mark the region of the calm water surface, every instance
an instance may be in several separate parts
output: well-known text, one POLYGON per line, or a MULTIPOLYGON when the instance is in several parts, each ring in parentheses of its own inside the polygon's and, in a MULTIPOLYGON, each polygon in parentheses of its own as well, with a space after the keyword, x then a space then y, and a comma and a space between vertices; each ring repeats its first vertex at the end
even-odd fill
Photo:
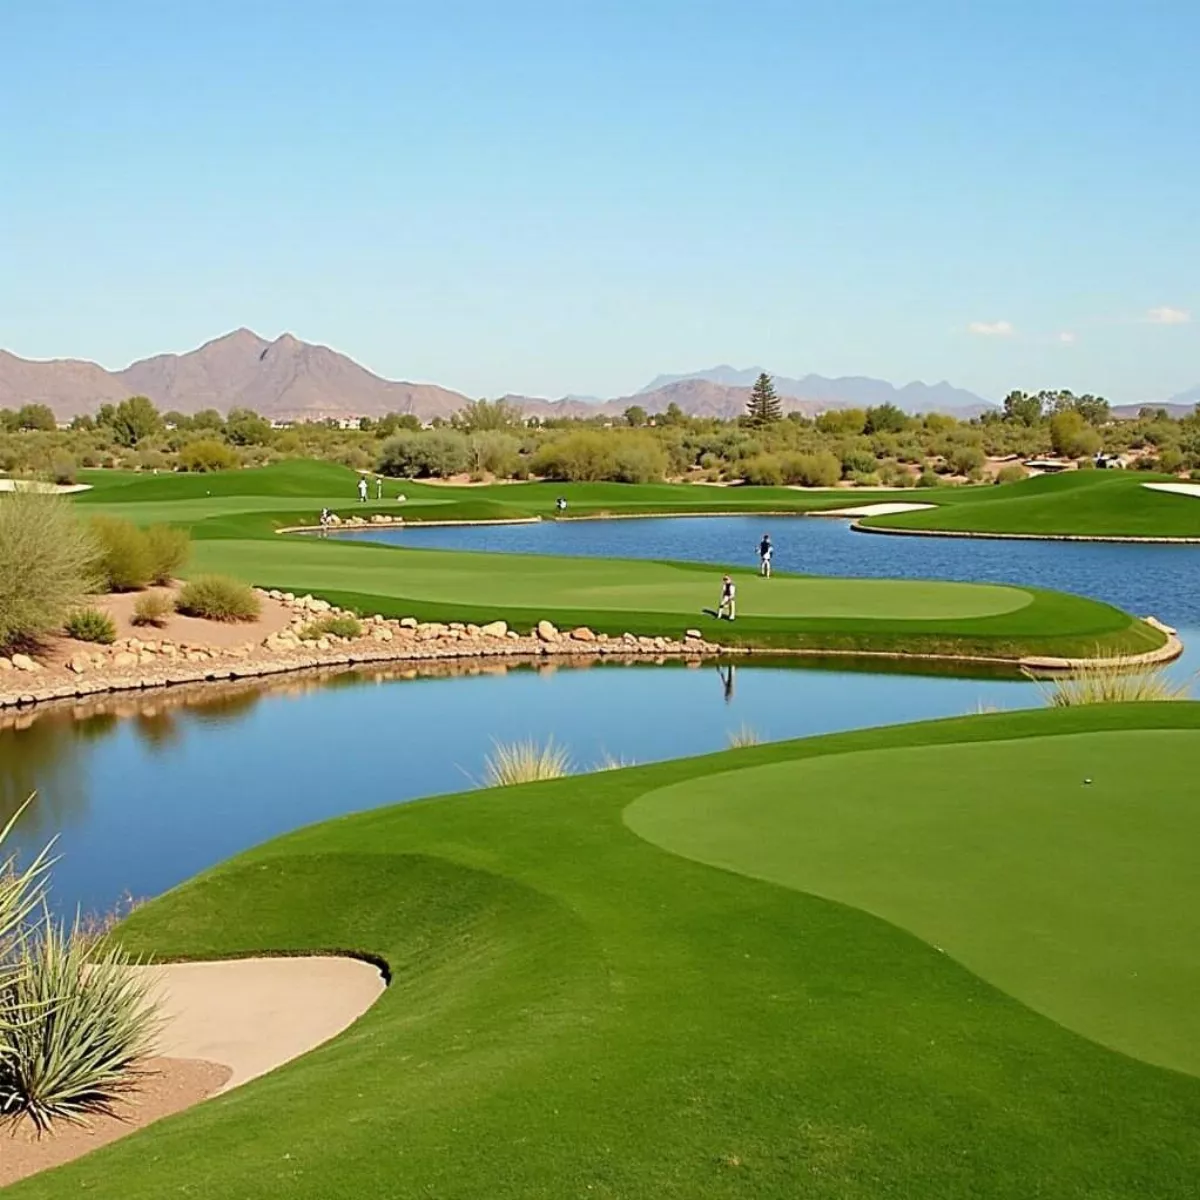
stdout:
MULTIPOLYGON (((610 665, 578 669, 523 669, 416 679, 397 669, 158 695, 109 698, 85 708, 0 717, 0 803, 8 813, 34 788, 40 795, 15 834, 18 847, 25 851, 59 835, 54 897, 59 910, 106 910, 124 894, 152 896, 232 853, 297 826, 337 814, 472 786, 494 741, 554 736, 584 768, 609 756, 644 762, 719 749, 744 725, 771 739, 1038 703, 1034 686, 1020 682, 761 666, 734 669, 610 665)), ((1093 595, 1182 626, 1190 651, 1175 673, 1188 676, 1200 666, 1200 548, 1152 547, 889 538, 851 533, 842 521, 806 518, 699 518, 379 532, 370 536, 403 544, 523 552, 750 562, 762 531, 771 530, 780 570, 871 576, 916 576, 1023 582, 1093 595)))

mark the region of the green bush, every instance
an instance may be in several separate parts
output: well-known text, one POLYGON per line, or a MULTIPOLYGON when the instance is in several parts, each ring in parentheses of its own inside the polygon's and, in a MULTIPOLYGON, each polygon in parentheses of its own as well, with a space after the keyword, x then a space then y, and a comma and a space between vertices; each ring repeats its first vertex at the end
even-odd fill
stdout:
POLYGON ((877 464, 877 459, 871 451, 857 447, 849 447, 842 450, 841 458, 842 477, 850 478, 856 474, 867 474, 875 471, 877 464))
POLYGON ((761 454, 742 463, 741 470, 742 477, 746 484, 757 486, 780 486, 783 482, 783 471, 781 461, 777 456, 769 454, 761 454))
POLYGON ((668 469, 668 456, 665 448, 650 436, 624 435, 617 441, 614 468, 612 477, 616 482, 637 483, 661 482, 668 469))
POLYGON ((880 483, 880 475, 876 472, 873 471, 869 472, 854 472, 848 477, 853 486, 867 488, 878 487, 880 483))
POLYGON ((363 631, 361 623, 356 617, 346 614, 340 614, 321 617, 304 625, 299 632, 299 637, 304 640, 316 640, 326 636, 331 636, 351 639, 361 637, 363 631))
POLYGON ((171 597, 162 593, 148 592, 137 598, 131 622, 137 626, 147 626, 162 627, 176 607, 171 597))
POLYGON ((947 465, 954 474, 970 477, 977 472, 981 472, 986 462, 986 457, 982 449, 975 445, 963 444, 949 446, 946 455, 947 465))
POLYGON ((787 454, 781 457, 781 469, 784 483, 808 487, 831 487, 837 483, 841 474, 841 464, 837 456, 828 451, 821 451, 811 454, 787 454))
POLYGON ((1019 463, 1009 463, 1000 468, 995 480, 999 484, 1007 484, 1021 481, 1027 478, 1029 473, 1025 467, 1019 463))
POLYGON ((55 459, 51 469, 51 477, 54 483, 61 486, 73 485, 77 482, 76 467, 73 459, 64 457, 55 459))
POLYGON ((1159 452, 1158 467, 1160 471, 1170 474, 1175 474, 1181 471, 1185 464, 1185 457, 1181 451, 1173 447, 1166 447, 1159 452))
POLYGON ((466 436, 454 430, 440 429, 425 433, 403 432, 395 434, 384 442, 379 452, 378 469, 381 474, 406 478, 446 477, 466 472, 470 465, 469 445, 466 436))
POLYGON ((99 547, 96 569, 108 590, 115 592, 138 590, 145 587, 152 577, 153 569, 149 544, 143 531, 130 521, 106 515, 92 517, 92 530, 99 547))
POLYGON ((89 531, 79 521, 70 503, 61 497, 43 492, 22 491, 0 494, 0 647, 7 647, 39 637, 61 627, 65 618, 95 586, 94 565, 97 547, 89 531))
POLYGON ((916 482, 916 486, 920 488, 929 488, 941 486, 941 479, 935 471, 927 466, 920 474, 916 482))
POLYGON ((64 629, 67 635, 75 640, 108 645, 116 640, 117 632, 115 623, 109 615, 96 608, 83 608, 72 613, 64 623, 64 629))
POLYGON ((203 473, 231 469, 238 465, 239 459, 236 451, 224 442, 214 439, 201 439, 187 443, 181 448, 178 458, 180 468, 187 472, 203 473))
POLYGON ((149 581, 158 585, 165 585, 171 582, 181 567, 186 563, 190 550, 190 535, 186 530, 162 524, 148 526, 144 531, 150 568, 149 581))
POLYGON ((199 576, 185 584, 176 601, 176 609, 185 615, 226 622, 254 621, 261 611, 260 599, 251 587, 235 579, 217 575, 199 576))
POLYGON ((535 452, 530 465, 533 473, 554 480, 581 482, 608 480, 616 478, 617 464, 616 440, 613 436, 590 430, 580 430, 546 443, 535 452))

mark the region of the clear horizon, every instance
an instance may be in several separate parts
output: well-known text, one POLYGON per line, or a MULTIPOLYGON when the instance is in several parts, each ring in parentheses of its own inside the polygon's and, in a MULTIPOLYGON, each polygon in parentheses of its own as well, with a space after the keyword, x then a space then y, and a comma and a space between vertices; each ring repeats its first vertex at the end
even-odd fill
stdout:
POLYGON ((87 358, 115 371, 152 354, 188 351, 237 327, 329 345, 382 377, 440 384, 468 395, 628 395, 659 374, 760 363, 773 372, 949 383, 993 400, 1015 388, 1068 387, 1123 403, 1156 402, 1200 384, 1200 167, 1191 153, 1200 87, 1192 62, 1200 15, 1195 4, 1016 0, 1001 10, 921 0, 903 6, 859 0, 838 7, 759 0, 738 6, 665 0, 601 4, 584 12, 527 0, 503 6, 453 0, 436 8, 366 2, 334 20, 323 4, 213 1, 201 13, 125 0, 102 6, 51 0, 7 15, 10 56, 0 148, 8 177, 0 193, 0 346, 24 358, 87 358))

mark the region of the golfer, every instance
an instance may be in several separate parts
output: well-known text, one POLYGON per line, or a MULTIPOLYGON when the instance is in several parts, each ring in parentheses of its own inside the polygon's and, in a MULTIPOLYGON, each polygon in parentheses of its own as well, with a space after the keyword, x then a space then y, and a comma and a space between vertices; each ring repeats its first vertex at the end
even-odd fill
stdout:
POLYGON ((376 496, 377 500, 383 500, 383 494, 384 482, 382 477, 376 477, 376 496))
POLYGON ((723 575, 720 603, 717 612, 718 619, 725 618, 733 622, 736 615, 736 589, 730 574, 723 575))
POLYGON ((773 547, 771 542, 769 532, 764 534, 759 546, 760 566, 760 575, 767 578, 771 578, 771 562, 773 551, 773 547))
POLYGON ((365 476, 360 476, 358 484, 358 490, 360 502, 366 503, 368 493, 368 484, 365 476))

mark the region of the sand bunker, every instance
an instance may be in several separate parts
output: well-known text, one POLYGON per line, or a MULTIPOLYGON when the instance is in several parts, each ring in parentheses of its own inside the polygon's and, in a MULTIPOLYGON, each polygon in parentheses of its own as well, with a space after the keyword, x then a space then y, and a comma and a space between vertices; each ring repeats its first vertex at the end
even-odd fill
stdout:
POLYGON ((1196 483, 1179 482, 1175 483, 1144 483, 1143 486, 1151 490, 1184 495, 1200 498, 1200 484, 1196 483))
POLYGON ((159 1041, 159 1053, 176 1058, 200 1059, 227 1066, 232 1072, 221 1091, 238 1086, 306 1052, 343 1031, 375 1002, 386 987, 378 968, 359 959, 328 957, 269 958, 174 964, 141 968, 151 979, 153 990, 167 1024, 159 1041))
POLYGON ((0 1187, 78 1157, 162 1118, 255 1078, 325 1042, 347 1028, 377 1000, 387 986, 377 967, 354 958, 326 957, 267 958, 149 966, 135 969, 147 975, 164 1021, 157 1056, 146 1064, 147 1076, 138 1092, 120 1105, 116 1116, 95 1118, 89 1127, 60 1126, 54 1134, 38 1138, 27 1122, 0 1134, 0 1187))
POLYGON ((923 510, 936 507, 935 505, 923 503, 885 502, 881 503, 868 504, 825 511, 814 515, 849 517, 861 517, 882 516, 923 510))
POLYGON ((48 492, 63 494, 73 493, 90 490, 92 485, 86 484, 78 484, 64 485, 32 480, 17 480, 9 478, 0 478, 0 492, 11 492, 19 490, 27 491, 48 492))

